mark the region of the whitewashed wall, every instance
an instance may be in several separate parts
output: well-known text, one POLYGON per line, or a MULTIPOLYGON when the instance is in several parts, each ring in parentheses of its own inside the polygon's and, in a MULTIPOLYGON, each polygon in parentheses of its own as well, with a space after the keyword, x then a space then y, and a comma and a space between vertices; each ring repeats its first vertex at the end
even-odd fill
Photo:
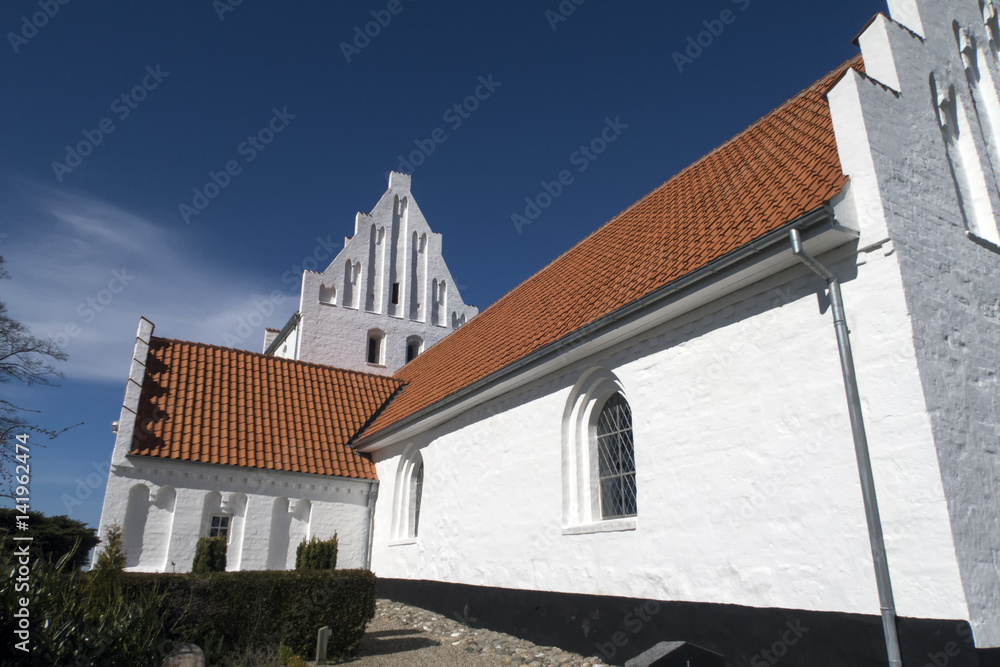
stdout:
MULTIPOLYGON (((413 441, 421 448, 425 467, 419 538, 411 545, 390 546, 388 501, 393 495, 400 444, 376 455, 382 499, 376 514, 373 568, 378 576, 567 592, 877 614, 879 610, 852 439, 832 322, 816 294, 823 282, 797 268, 655 331, 485 405, 413 441), (639 510, 635 530, 568 535, 563 517, 562 420, 571 386, 592 365, 608 369, 621 381, 633 412, 639 510)), ((900 615, 920 617, 967 618, 928 419, 921 392, 895 257, 874 251, 844 288, 900 615)), ((837 270, 849 274, 854 263, 849 257, 837 270)))
MULTIPOLYGON (((803 268, 793 268, 527 385, 375 455, 384 498, 392 498, 399 453, 408 445, 420 446, 425 468, 419 537, 413 543, 391 546, 390 515, 381 504, 376 516, 373 567, 379 576, 528 589, 876 614, 880 613, 837 348, 821 280, 803 268), (562 420, 572 388, 581 375, 598 366, 618 378, 633 409, 639 514, 632 530, 575 534, 567 519, 562 420)), ((997 645, 1000 598, 995 594, 997 518, 997 457, 987 460, 989 435, 998 433, 995 383, 983 369, 998 355, 996 324, 972 316, 995 312, 998 270, 989 247, 960 233, 961 249, 947 233, 964 225, 927 82, 931 71, 962 81, 965 74, 951 19, 973 30, 995 81, 1000 81, 996 44, 990 44, 976 0, 897 0, 889 3, 895 17, 924 39, 879 18, 861 39, 868 71, 878 83, 849 72, 830 95, 839 151, 851 184, 835 203, 837 219, 861 231, 858 242, 819 257, 841 276, 899 616, 971 620, 979 647, 997 645), (954 376, 981 379, 964 391, 954 376), (928 299, 919 284, 943 284, 928 299), (941 307, 961 310, 943 319, 933 313, 941 307), (962 442, 978 445, 971 455, 960 454, 962 442), (972 424, 962 414, 978 409, 972 424)), ((976 138, 984 166, 999 134, 976 138)), ((978 236, 990 240, 986 221, 977 220, 978 236)))
POLYGON ((871 175, 864 180, 868 214, 885 216, 888 235, 895 240, 906 298, 915 333, 916 354, 951 518, 951 528, 970 611, 970 619, 978 647, 1000 646, 1000 461, 995 447, 1000 438, 1000 386, 996 380, 1000 361, 1000 194, 997 176, 1000 170, 1000 27, 992 5, 974 0, 891 0, 892 22, 880 17, 861 37, 869 81, 855 75, 845 78, 831 96, 839 139, 864 127, 868 150, 841 151, 844 162, 871 175))
MULTIPOLYGON (((302 539, 314 536, 325 540, 338 533, 338 568, 367 568, 374 481, 190 462, 128 454, 136 438, 146 433, 136 421, 153 323, 140 318, 112 459, 99 528, 101 538, 113 521, 122 526, 128 569, 136 571, 190 571, 198 538, 208 535, 211 514, 231 514, 227 566, 228 570, 287 569, 294 567, 295 549, 302 539)), ((95 562, 100 548, 94 551, 95 562)))
POLYGON ((187 572, 191 567, 198 538, 208 535, 210 515, 223 513, 231 515, 227 570, 294 569, 295 549, 303 539, 339 537, 338 568, 366 568, 371 481, 164 460, 147 457, 128 457, 131 465, 114 467, 109 478, 100 527, 101 535, 111 522, 117 520, 124 530, 129 571, 187 572))

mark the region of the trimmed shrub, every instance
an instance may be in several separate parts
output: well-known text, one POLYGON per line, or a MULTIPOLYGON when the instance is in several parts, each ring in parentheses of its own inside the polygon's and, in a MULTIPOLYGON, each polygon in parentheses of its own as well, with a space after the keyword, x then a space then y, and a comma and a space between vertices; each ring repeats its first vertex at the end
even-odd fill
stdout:
POLYGON ((191 573, 200 574, 225 571, 227 562, 227 538, 223 536, 203 537, 198 540, 191 573))
POLYGON ((98 555, 93 569, 96 575, 107 576, 123 572, 127 562, 126 553, 124 549, 123 532, 119 524, 115 522, 106 527, 103 549, 98 555))
POLYGON ((162 612, 167 628, 167 638, 180 642, 188 641, 222 654, 229 651, 284 645, 305 659, 314 659, 317 630, 324 625, 330 627, 329 654, 330 658, 346 658, 355 654, 368 621, 375 616, 375 576, 367 570, 295 570, 291 571, 251 571, 210 573, 205 575, 124 573, 125 586, 138 592, 145 590, 162 590, 165 594, 162 612))
POLYGON ((331 570, 336 568, 338 545, 337 533, 330 540, 319 541, 315 535, 308 541, 304 540, 297 546, 295 568, 297 570, 331 570))

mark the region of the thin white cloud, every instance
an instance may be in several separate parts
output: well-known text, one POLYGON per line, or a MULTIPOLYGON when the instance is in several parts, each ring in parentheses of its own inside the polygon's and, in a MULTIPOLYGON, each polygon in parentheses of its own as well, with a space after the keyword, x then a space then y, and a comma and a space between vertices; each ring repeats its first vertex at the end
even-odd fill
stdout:
MULTIPOLYGON (((251 335, 237 340, 239 320, 246 321, 275 285, 265 277, 239 273, 217 266, 211 256, 189 245, 182 230, 175 231, 101 200, 60 191, 35 189, 24 203, 31 212, 15 215, 20 224, 10 227, 14 214, 0 222, 0 228, 8 234, 0 247, 12 279, 0 282, 0 301, 6 303, 13 317, 29 326, 35 335, 55 337, 64 343, 71 360, 62 366, 69 379, 122 381, 126 376, 138 318, 143 315, 157 324, 157 335, 260 350, 263 334, 259 318, 254 314, 251 335)), ((297 304, 289 290, 265 324, 272 325, 294 311, 297 304)))

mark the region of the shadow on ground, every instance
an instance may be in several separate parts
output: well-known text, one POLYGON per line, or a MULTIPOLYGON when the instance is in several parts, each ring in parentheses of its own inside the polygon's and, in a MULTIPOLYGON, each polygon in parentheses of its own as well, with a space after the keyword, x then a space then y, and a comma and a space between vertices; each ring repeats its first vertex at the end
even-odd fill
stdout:
POLYGON ((392 629, 372 632, 366 632, 362 640, 358 657, 387 655, 417 650, 440 645, 440 643, 422 636, 412 636, 424 634, 419 630, 411 629, 392 629))

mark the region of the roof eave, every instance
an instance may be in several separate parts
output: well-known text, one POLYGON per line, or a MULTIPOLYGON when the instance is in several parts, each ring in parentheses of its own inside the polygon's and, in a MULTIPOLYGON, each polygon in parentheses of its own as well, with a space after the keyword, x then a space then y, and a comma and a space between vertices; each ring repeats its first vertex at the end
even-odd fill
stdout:
MULTIPOLYGON (((393 444, 402 438, 407 437, 416 425, 441 413, 529 368, 538 366, 579 347, 589 338, 595 338, 620 325, 623 321, 639 318, 681 295, 696 292, 714 277, 739 265, 756 262, 764 253, 787 243, 788 231, 797 228, 807 241, 834 231, 836 238, 827 242, 819 252, 841 245, 857 238, 857 231, 842 226, 836 222, 831 204, 827 202, 753 241, 742 246, 628 304, 517 360, 473 383, 369 435, 363 432, 355 438, 354 447, 363 452, 373 452, 393 444)), ((790 246, 786 253, 791 257, 790 246)))

